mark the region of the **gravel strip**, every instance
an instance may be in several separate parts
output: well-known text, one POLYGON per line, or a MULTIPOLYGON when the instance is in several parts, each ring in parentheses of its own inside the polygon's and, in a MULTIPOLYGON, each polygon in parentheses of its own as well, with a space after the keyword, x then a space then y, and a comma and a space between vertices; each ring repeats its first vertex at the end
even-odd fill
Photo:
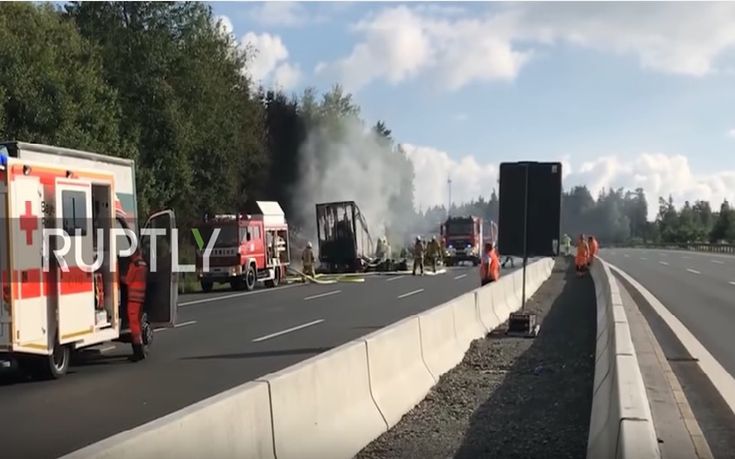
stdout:
POLYGON ((485 338, 474 341, 460 365, 444 375, 423 401, 410 412, 393 428, 374 441, 355 457, 362 459, 383 458, 455 458, 502 457, 533 458, 564 457, 585 458, 592 397, 596 327, 595 298, 594 286, 590 277, 577 278, 571 260, 558 259, 551 276, 527 303, 527 311, 536 314, 541 326, 539 337, 532 339, 505 337, 506 322, 485 338))

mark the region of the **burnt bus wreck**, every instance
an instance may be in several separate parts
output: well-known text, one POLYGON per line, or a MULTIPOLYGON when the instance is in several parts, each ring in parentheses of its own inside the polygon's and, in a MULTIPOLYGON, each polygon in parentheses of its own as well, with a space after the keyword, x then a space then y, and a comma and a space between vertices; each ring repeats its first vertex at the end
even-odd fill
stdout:
POLYGON ((365 270, 374 251, 373 242, 367 223, 357 204, 353 201, 344 201, 316 204, 318 251, 318 257, 320 264, 325 271, 332 272, 359 272, 365 270))

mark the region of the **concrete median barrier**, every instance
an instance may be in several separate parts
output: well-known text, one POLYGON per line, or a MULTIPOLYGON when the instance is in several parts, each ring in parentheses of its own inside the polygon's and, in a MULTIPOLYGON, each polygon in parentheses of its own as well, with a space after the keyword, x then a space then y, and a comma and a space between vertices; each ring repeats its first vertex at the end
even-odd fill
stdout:
POLYGON ((372 395, 389 428, 398 423, 402 416, 422 400, 436 382, 426 365, 422 356, 421 337, 418 317, 410 317, 366 337, 370 384, 372 395))
POLYGON ((470 292, 451 301, 454 313, 454 321, 457 340, 463 354, 467 349, 472 341, 485 335, 488 331, 481 322, 477 304, 475 292, 470 292))
POLYGON ((660 452, 645 388, 630 334, 630 330, 620 296, 619 288, 607 265, 601 259, 590 268, 596 291, 598 321, 595 373, 587 457, 591 459, 604 458, 660 458, 660 452))
POLYGON ((184 457, 238 458, 255 459, 274 458, 270 404, 267 383, 253 382, 232 389, 207 399, 164 417, 119 434, 64 456, 63 459, 176 459, 184 457))
POLYGON ((441 375, 458 364, 463 357, 464 353, 457 339, 454 322, 454 312, 452 303, 446 303, 435 307, 430 310, 418 315, 420 326, 423 355, 426 364, 433 377, 438 380, 441 375))
MULTIPOLYGON (((210 398, 153 422, 102 441, 69 455, 69 459, 95 458, 118 459, 200 457, 261 459, 276 457, 280 459, 300 458, 340 459, 352 457, 372 441, 393 426, 425 396, 440 377, 461 361, 472 340, 483 336, 506 320, 509 314, 520 307, 521 275, 519 271, 429 310, 282 370, 210 398)), ((529 266, 528 298, 548 277, 553 260, 543 260, 529 266)))
POLYGON ((360 340, 348 343, 337 348, 259 379, 268 383, 270 390, 275 454, 278 459, 305 458, 339 459, 350 457, 388 428, 371 394, 366 342, 360 340))

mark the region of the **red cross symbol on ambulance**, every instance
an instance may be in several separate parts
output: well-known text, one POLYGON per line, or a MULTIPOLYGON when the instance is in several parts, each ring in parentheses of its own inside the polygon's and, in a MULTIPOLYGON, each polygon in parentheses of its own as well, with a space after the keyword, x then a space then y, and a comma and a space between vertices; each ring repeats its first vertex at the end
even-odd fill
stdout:
POLYGON ((38 227, 38 217, 32 214, 32 205, 31 201, 25 201, 25 214, 20 215, 20 220, 19 224, 21 230, 26 232, 26 245, 33 245, 33 233, 38 227))

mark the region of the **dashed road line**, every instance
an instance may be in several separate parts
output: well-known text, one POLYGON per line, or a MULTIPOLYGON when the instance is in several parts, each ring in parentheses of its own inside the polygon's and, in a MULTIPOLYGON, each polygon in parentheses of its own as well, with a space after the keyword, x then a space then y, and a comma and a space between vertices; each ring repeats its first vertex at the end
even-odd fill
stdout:
POLYGON ((660 261, 659 260, 659 264, 666 265, 664 266, 669 266, 669 263, 668 262, 660 261))
POLYGON ((400 295, 396 298, 401 299, 406 298, 406 297, 414 295, 420 293, 424 291, 424 289, 420 289, 400 295))
POLYGON ((735 281, 730 281, 729 284, 735 286, 735 281))
POLYGON ((400 279, 404 278, 406 276, 401 275, 400 276, 392 277, 386 280, 386 282, 391 282, 400 279))
POLYGON ((116 346, 112 345, 110 346, 108 346, 100 348, 99 351, 101 353, 105 353, 116 349, 116 346))
POLYGON ((341 290, 334 290, 336 291, 332 291, 320 294, 309 296, 304 298, 305 301, 320 298, 337 294, 341 293, 341 290))
POLYGON ((686 270, 691 273, 699 275, 700 273, 701 275, 701 272, 693 269, 687 268, 686 270))
POLYGON ((466 272, 465 274, 462 274, 454 277, 454 280, 458 280, 463 278, 467 276, 466 272))
POLYGON ((259 342, 280 336, 289 333, 309 327, 316 325, 320 323, 324 322, 324 319, 319 319, 284 330, 267 335, 257 338, 253 339, 252 342, 259 342))
POLYGON ((178 303, 179 307, 187 306, 211 302, 228 299, 245 296, 277 291, 290 288, 297 286, 297 284, 290 285, 286 285, 281 287, 268 289, 258 290, 247 292, 218 296, 211 298, 204 298, 206 299, 187 301, 189 302, 178 303))
MULTIPOLYGON (((197 323, 197 321, 195 320, 191 320, 193 321, 189 321, 180 323, 174 325, 173 328, 179 328, 189 326, 197 323)), ((160 328, 155 328, 154 331, 159 332, 157 331, 162 331, 170 329, 169 327, 158 327, 160 328)))
POLYGON ((719 260, 709 260, 713 263, 718 264, 724 264, 724 262, 719 260))

